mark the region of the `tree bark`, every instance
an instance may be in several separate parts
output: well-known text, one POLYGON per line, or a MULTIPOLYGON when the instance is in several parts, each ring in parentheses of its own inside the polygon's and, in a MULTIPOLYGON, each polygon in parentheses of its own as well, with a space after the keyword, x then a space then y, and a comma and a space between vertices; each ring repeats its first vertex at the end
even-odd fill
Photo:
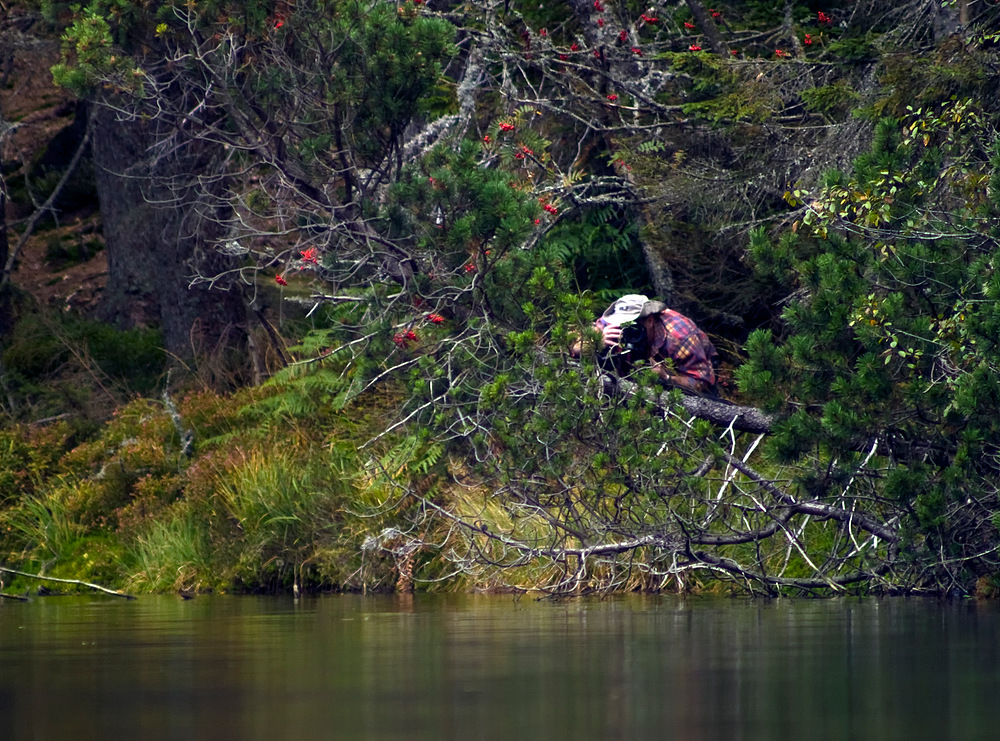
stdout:
MULTIPOLYGON (((776 419, 774 415, 768 414, 757 408, 740 406, 724 401, 681 392, 680 403, 687 413, 710 422, 715 425, 740 431, 767 435, 776 419)), ((606 393, 620 393, 631 396, 638 392, 641 387, 627 380, 606 374, 602 374, 602 379, 606 393)), ((672 404, 668 391, 658 394, 657 403, 660 408, 669 408, 672 404)))
POLYGON ((698 27, 704 34, 710 49, 715 54, 724 58, 729 58, 729 53, 728 48, 722 38, 715 23, 710 14, 699 0, 686 0, 686 3, 691 11, 696 21, 698 27))
MULTIPOLYGON (((0 265, 6 265, 9 257, 9 240, 6 216, 7 200, 8 202, 6 183, 3 177, 3 164, 2 157, 0 157, 0 265)), ((3 285, 0 289, 0 337, 6 337, 10 330, 12 323, 12 316, 9 285, 3 285)), ((2 110, 0 110, 0 144, 2 146, 4 136, 13 128, 4 118, 2 110)), ((0 146, 0 156, 4 149, 0 146)))
MULTIPOLYGON (((6 187, 2 174, 2 159, 0 159, 0 265, 6 265, 9 253, 9 244, 6 217, 6 206, 7 202, 6 187)), ((0 290, 0 337, 5 337, 10 327, 9 286, 3 286, 0 290)), ((0 116, 0 127, 4 126, 1 114, 0 116)))
POLYGON ((218 205, 197 200, 193 180, 196 174, 204 175, 215 152, 200 144, 200 150, 183 150, 168 162, 152 163, 151 147, 168 134, 157 121, 121 121, 109 107, 97 104, 93 114, 93 157, 108 260, 108 283, 99 312, 102 318, 124 329, 155 324, 162 328, 166 350, 183 359, 224 349, 243 335, 232 330, 245 325, 246 306, 238 285, 216 282, 213 289, 204 283, 191 285, 195 275, 221 275, 228 266, 225 258, 215 250, 215 244, 223 235, 224 225, 218 205))

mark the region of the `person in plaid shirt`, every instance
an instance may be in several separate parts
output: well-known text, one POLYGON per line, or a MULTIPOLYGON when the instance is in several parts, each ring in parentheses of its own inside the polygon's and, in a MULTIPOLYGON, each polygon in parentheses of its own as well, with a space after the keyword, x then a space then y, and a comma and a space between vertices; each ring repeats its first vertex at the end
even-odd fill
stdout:
MULTIPOLYGON (((662 302, 649 300, 644 295, 626 295, 614 302, 594 324, 595 329, 602 333, 604 345, 613 351, 619 344, 622 334, 622 325, 633 321, 644 328, 646 334, 645 357, 664 382, 696 393, 717 394, 714 365, 718 360, 717 350, 707 336, 687 317, 666 307, 662 302)), ((579 352, 578 344, 573 350, 579 352)))

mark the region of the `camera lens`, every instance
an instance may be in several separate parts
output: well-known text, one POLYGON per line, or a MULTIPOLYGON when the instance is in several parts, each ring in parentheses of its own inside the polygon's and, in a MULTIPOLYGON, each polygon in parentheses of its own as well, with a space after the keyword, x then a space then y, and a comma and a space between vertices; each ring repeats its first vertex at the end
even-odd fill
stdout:
POLYGON ((640 347, 644 342, 646 336, 644 328, 636 325, 630 325, 623 329, 620 337, 619 344, 623 351, 630 352, 640 347))

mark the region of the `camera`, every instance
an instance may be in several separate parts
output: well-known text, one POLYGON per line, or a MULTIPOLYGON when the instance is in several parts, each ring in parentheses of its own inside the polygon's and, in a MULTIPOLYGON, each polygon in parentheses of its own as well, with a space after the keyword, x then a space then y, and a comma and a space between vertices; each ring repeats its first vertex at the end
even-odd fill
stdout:
POLYGON ((647 357, 648 343, 646 331, 643 326, 636 324, 630 324, 623 327, 617 346, 603 349, 599 354, 600 365, 607 370, 621 376, 627 376, 631 372, 633 364, 647 357))
POLYGON ((620 353, 630 353, 632 361, 642 359, 646 356, 647 338, 647 333, 643 326, 636 324, 631 324, 623 327, 618 345, 620 353))

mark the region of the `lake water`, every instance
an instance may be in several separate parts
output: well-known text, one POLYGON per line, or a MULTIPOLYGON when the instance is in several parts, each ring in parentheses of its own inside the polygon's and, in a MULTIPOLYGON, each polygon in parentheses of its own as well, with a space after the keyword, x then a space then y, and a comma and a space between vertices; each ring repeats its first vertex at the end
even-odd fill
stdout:
POLYGON ((101 598, 50 597, 23 604, 0 600, 0 739, 78 741, 93 739, 296 739, 669 739, 698 740, 789 739, 944 740, 1000 738, 1000 612, 997 605, 913 600, 756 601, 663 597, 637 597, 560 602, 508 597, 417 597, 328 596, 304 599, 206 596, 185 602, 175 597, 145 597, 130 602, 101 598))

